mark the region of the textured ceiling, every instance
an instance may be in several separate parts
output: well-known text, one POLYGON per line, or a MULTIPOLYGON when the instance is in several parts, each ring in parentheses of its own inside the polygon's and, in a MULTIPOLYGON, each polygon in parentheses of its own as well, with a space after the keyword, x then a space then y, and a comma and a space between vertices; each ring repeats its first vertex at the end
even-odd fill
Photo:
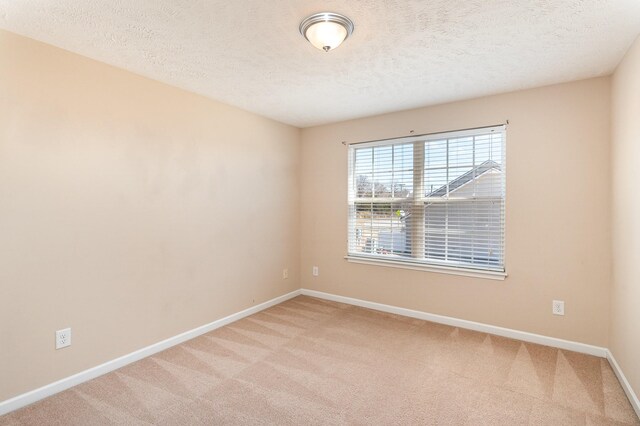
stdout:
POLYGON ((640 31, 640 0, 361 0, 357 1, 315 0, 128 0, 0 0, 0 27, 280 121, 302 127, 479 96, 610 74, 640 31), (355 23, 355 34, 340 47, 328 54, 315 49, 297 32, 300 20, 318 11, 335 11, 349 16, 355 23))

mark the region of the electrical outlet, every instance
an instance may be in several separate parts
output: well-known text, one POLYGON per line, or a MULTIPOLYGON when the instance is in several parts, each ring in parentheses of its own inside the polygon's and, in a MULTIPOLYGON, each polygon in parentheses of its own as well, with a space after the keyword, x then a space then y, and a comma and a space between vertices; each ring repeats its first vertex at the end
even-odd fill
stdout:
POLYGON ((314 276, 318 276, 319 274, 319 268, 317 266, 313 266, 312 271, 312 275, 314 276))
POLYGON ((564 301, 553 300, 552 305, 552 313, 555 315, 564 315, 565 313, 564 305, 564 301))
POLYGON ((282 274, 282 278, 284 279, 288 279, 289 274, 288 269, 283 269, 282 274))
POLYGON ((56 349, 60 349, 71 345, 71 328, 68 328, 56 331, 56 349))

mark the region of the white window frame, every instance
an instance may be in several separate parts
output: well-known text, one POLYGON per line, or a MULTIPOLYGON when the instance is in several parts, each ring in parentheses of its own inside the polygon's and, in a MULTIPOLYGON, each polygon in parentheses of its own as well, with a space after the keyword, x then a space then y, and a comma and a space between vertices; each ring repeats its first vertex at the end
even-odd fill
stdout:
MULTIPOLYGON (((506 240, 505 235, 506 225, 505 220, 506 198, 506 125, 499 125, 477 128, 412 136, 349 144, 348 165, 348 231, 346 260, 353 263, 426 271, 489 279, 503 280, 507 277, 506 268, 506 240), (387 258, 382 255, 350 252, 350 239, 355 237, 355 217, 352 213, 356 201, 354 179, 355 149, 400 144, 414 143, 414 150, 423 149, 425 142, 485 134, 490 132, 502 132, 502 155, 501 162, 503 194, 502 199, 503 207, 501 211, 502 239, 502 268, 486 268, 476 265, 443 261, 439 262, 431 259, 417 258, 387 258)), ((414 177, 413 202, 422 204, 426 201, 422 189, 424 168, 424 155, 414 156, 414 177)), ((420 238, 424 241, 424 235, 420 238)), ((424 230, 420 231, 424 234, 424 230)))

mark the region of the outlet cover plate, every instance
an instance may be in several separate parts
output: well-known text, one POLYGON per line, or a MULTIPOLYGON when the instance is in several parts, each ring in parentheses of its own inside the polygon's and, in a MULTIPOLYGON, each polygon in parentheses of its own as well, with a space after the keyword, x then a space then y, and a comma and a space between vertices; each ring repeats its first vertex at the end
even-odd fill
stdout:
POLYGON ((565 301, 553 300, 552 305, 552 313, 555 315, 561 315, 561 316, 565 315, 564 302, 565 301))
POLYGON ((71 345, 71 328, 68 328, 56 331, 56 349, 60 349, 71 345))

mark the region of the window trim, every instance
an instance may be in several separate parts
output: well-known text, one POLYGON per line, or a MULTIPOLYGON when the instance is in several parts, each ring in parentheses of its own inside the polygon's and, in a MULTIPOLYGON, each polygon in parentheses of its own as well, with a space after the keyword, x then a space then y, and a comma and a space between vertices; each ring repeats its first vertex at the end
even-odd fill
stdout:
MULTIPOLYGON (((485 268, 468 264, 457 265, 453 262, 439 265, 436 259, 414 260, 410 258, 399 260, 372 255, 353 253, 349 252, 349 248, 352 224, 352 219, 349 213, 347 228, 347 253, 343 258, 351 263, 415 270, 497 280, 503 280, 507 277, 506 234, 506 169, 505 165, 506 153, 506 134, 503 133, 502 152, 502 164, 505 182, 504 193, 502 197, 503 202, 502 223, 502 269, 485 268)), ((451 138, 477 135, 480 131, 496 131, 505 132, 508 122, 503 124, 449 131, 422 134, 376 140, 351 143, 344 143, 350 150, 347 156, 348 172, 347 208, 351 202, 354 180, 352 150, 362 148, 391 145, 395 143, 404 143, 427 142, 433 140, 439 140, 444 137, 451 138)))
POLYGON ((508 275, 505 271, 486 270, 459 266, 439 265, 430 263, 418 262, 412 262, 409 260, 400 260, 385 259, 378 257, 363 255, 355 255, 351 254, 343 257, 350 263, 388 267, 421 271, 440 273, 470 277, 497 280, 505 280, 508 275))

